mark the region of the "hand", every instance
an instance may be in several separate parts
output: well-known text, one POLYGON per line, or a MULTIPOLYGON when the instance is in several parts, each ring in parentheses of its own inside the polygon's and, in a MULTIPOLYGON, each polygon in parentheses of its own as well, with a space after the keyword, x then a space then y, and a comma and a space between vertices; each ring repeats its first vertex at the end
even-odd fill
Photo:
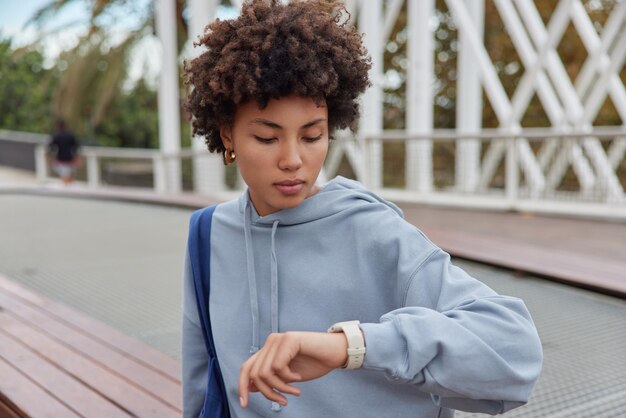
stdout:
POLYGON ((264 346, 243 364, 240 371, 239 386, 240 401, 243 408, 248 407, 249 397, 249 392, 260 392, 268 399, 284 406, 288 403, 287 398, 282 394, 300 395, 300 390, 296 387, 289 384, 293 382, 312 380, 324 376, 334 369, 343 366, 347 360, 347 341, 343 333, 291 332, 270 334, 264 346))

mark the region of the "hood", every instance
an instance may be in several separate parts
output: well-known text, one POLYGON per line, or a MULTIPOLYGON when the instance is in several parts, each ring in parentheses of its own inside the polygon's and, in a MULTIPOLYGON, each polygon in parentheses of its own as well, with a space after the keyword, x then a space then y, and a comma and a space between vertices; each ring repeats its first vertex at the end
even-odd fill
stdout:
POLYGON ((243 215, 248 204, 252 207, 250 222, 257 224, 273 225, 277 220, 281 226, 294 225, 310 222, 329 216, 354 206, 357 200, 381 203, 389 207, 403 217, 401 209, 396 205, 381 198, 368 190, 360 182, 337 176, 321 188, 318 193, 306 199, 297 207, 282 210, 260 218, 253 206, 247 190, 239 197, 239 210, 243 215))

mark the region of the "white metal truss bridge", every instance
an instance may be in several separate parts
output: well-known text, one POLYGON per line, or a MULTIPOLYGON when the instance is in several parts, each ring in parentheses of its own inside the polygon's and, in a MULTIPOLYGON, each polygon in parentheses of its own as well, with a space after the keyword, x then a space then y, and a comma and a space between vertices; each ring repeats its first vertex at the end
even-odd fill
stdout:
MULTIPOLYGON (((339 132, 329 154, 321 180, 331 178, 347 165, 356 178, 372 189, 395 199, 453 205, 582 214, 626 218, 626 126, 626 89, 621 75, 626 59, 626 0, 603 1, 611 12, 601 28, 593 22, 582 0, 560 0, 545 24, 534 1, 526 0, 492 0, 524 69, 512 95, 507 94, 484 42, 485 0, 444 0, 458 33, 455 130, 441 130, 434 127, 434 90, 435 41, 432 21, 438 3, 434 0, 346 0, 346 6, 359 30, 365 34, 364 42, 374 62, 370 75, 373 85, 364 94, 358 133, 339 132), (384 49, 401 13, 406 14, 407 53, 405 130, 383 130, 384 49), (577 33, 588 55, 575 79, 571 79, 557 50, 565 32, 571 25, 577 33), (538 98, 551 125, 540 129, 521 126, 534 95, 538 98), (609 127, 596 127, 593 123, 606 100, 611 101, 622 123, 609 127), (405 160, 395 168, 384 163, 384 144, 390 141, 403 143, 405 160), (483 108, 487 104, 494 110, 498 128, 486 129, 481 125, 483 108), (403 185, 390 187, 385 180, 386 172, 403 169, 403 185), (438 148, 447 151, 446 167, 442 170, 435 158, 438 148)), ((230 190, 221 157, 207 154, 202 140, 193 141, 193 150, 181 150, 179 134, 177 53, 175 39, 174 0, 155 0, 157 8, 157 32, 164 46, 159 105, 160 152, 142 157, 135 153, 132 158, 149 158, 154 161, 155 189, 165 192, 179 192, 182 186, 181 159, 193 159, 193 187, 197 193, 215 195, 230 190)), ((191 41, 195 39, 214 17, 220 0, 189 0, 191 41)), ((98 184, 98 159, 105 153, 123 157, 123 151, 87 149, 92 184, 98 184)), ((238 8, 242 0, 231 0, 238 8)))

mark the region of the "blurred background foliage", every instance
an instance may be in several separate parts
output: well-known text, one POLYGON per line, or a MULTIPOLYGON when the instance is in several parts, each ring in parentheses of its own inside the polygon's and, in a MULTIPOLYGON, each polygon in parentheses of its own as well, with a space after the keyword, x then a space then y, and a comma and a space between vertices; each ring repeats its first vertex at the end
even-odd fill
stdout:
MULTIPOLYGON (((73 47, 61 53, 52 65, 44 65, 41 42, 18 48, 11 48, 11 39, 0 39, 0 129, 46 133, 51 131, 54 117, 63 117, 86 144, 122 147, 158 148, 158 124, 156 87, 144 79, 128 84, 129 62, 141 41, 148 37, 154 37, 155 27, 153 2, 142 3, 130 0, 52 0, 34 15, 29 24, 41 27, 71 3, 83 3, 88 10, 87 30, 73 47), (112 43, 109 31, 110 23, 121 13, 134 16, 137 23, 121 40, 112 43)), ((435 46, 435 128, 455 128, 457 29, 444 0, 437 0, 437 10, 433 23, 435 46)), ((408 64, 406 56, 406 1, 385 49, 384 60, 384 129, 403 129, 405 124, 404 113, 406 72, 408 64)), ((511 98, 524 69, 492 0, 485 0, 485 44, 506 91, 511 98)), ((587 52, 571 23, 557 49, 565 63, 567 71, 573 81, 587 57, 587 52)), ((583 0, 599 34, 617 0, 583 0)), ((522 126, 549 126, 549 121, 536 95, 522 121, 522 126)), ((182 57, 187 41, 187 5, 185 0, 177 0, 178 44, 182 57)), ((621 121, 609 98, 595 121, 595 125, 621 125, 621 121)), ((536 4, 543 19, 547 23, 559 0, 537 0, 536 4)), ((498 123, 492 108, 485 96, 483 114, 483 127, 496 127, 498 123)), ((182 123, 181 136, 184 147, 190 144, 189 123, 182 123)), ((222 6, 231 7, 229 0, 222 0, 222 6)), ((626 83, 626 70, 622 69, 621 76, 626 83)), ((181 97, 185 96, 181 84, 181 97)))
POLYGON ((29 50, 15 51, 11 49, 11 39, 0 39, 0 128, 36 132, 47 132, 50 128, 50 106, 58 81, 59 72, 54 69, 44 69, 43 64, 43 55, 37 50, 29 50))

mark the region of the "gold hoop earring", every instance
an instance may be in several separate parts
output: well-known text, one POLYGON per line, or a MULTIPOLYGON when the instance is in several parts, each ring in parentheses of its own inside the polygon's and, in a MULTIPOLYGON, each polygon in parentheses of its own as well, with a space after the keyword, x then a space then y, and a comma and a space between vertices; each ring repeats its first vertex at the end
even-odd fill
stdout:
POLYGON ((228 165, 232 163, 236 160, 236 155, 234 151, 235 150, 229 149, 228 148, 224 150, 223 157, 224 165, 228 165))

